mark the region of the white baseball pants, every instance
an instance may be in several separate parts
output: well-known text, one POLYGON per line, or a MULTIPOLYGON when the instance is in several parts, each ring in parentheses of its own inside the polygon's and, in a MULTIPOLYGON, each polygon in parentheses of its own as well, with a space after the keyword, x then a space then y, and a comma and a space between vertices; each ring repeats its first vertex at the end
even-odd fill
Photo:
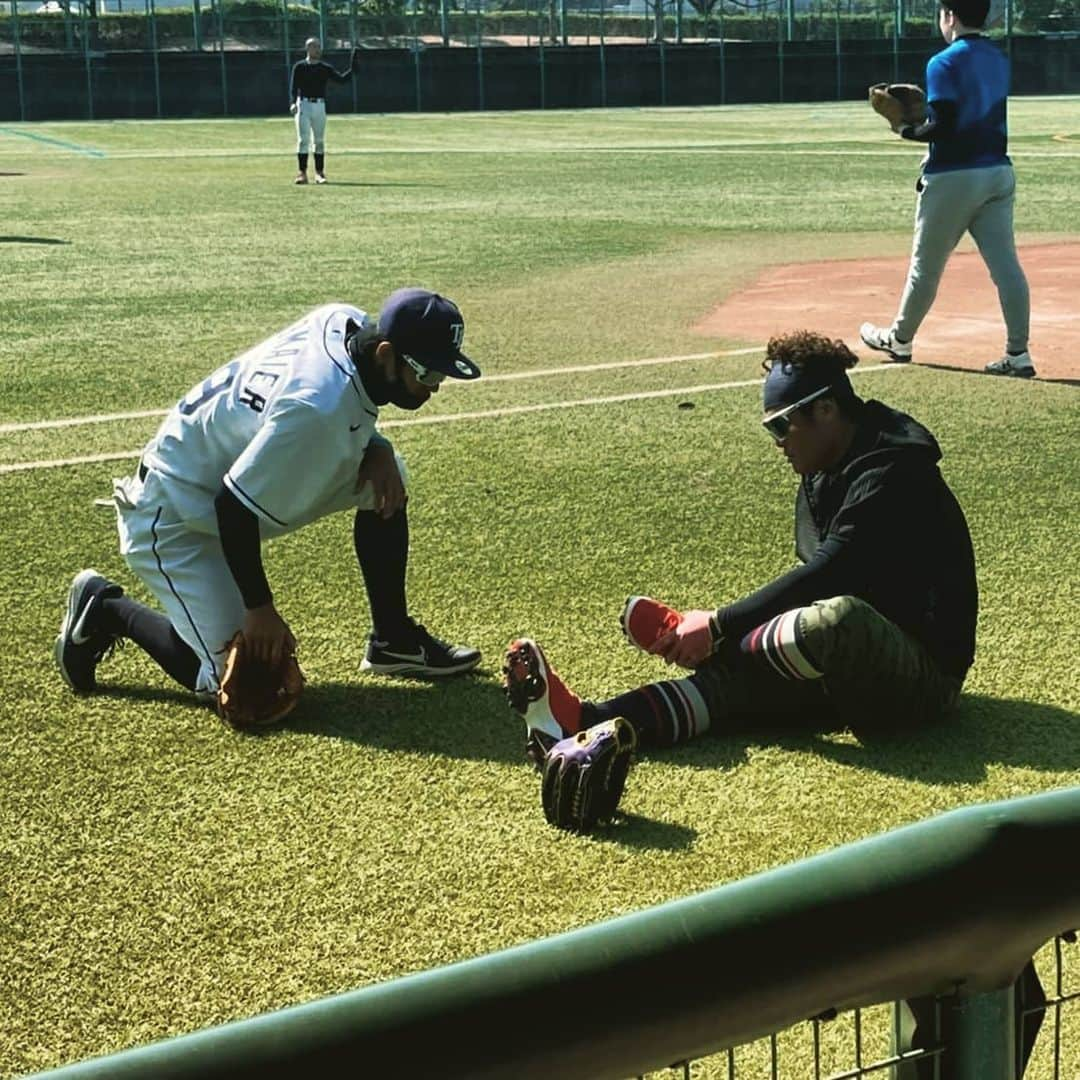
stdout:
POLYGON ((295 119, 298 139, 297 153, 309 153, 310 143, 314 140, 314 152, 322 155, 325 151, 326 106, 324 101, 315 101, 298 97, 295 119))
MULTIPOLYGON (((243 601, 226 561, 218 535, 193 530, 179 515, 168 498, 168 480, 150 469, 143 481, 136 476, 114 481, 113 501, 116 507, 121 552, 131 569, 153 594, 179 636, 193 649, 201 661, 195 689, 200 696, 216 693, 224 667, 227 643, 241 627, 245 612, 243 601)), ((352 508, 363 510, 375 509, 373 491, 370 483, 358 492, 344 491, 328 511, 352 508)), ((407 484, 407 471, 402 457, 395 455, 403 482, 407 484)))

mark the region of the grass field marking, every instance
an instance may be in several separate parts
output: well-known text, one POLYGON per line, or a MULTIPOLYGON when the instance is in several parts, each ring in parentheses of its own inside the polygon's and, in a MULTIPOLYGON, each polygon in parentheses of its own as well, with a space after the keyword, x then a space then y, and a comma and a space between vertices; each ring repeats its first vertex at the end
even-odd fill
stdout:
POLYGON ((510 381, 566 374, 573 374, 661 365, 715 358, 722 358, 749 355, 763 351, 761 345, 738 349, 713 351, 691 354, 685 354, 621 361, 606 362, 571 367, 553 368, 498 374, 483 377, 485 382, 495 382, 510 381))
MULTIPOLYGON (((680 362, 748 355, 763 351, 760 346, 739 349, 714 351, 592 364, 489 375, 484 378, 485 383, 522 380, 534 378, 680 363, 680 362)), ((57 429, 124 420, 153 418, 167 415, 169 409, 156 409, 121 413, 95 414, 79 417, 8 423, 0 424, 0 435, 26 431, 57 429)))
POLYGON ((136 458, 141 454, 141 450, 103 453, 76 458, 43 460, 0 465, 0 475, 9 473, 106 462, 136 458))
MULTIPOLYGON (((847 148, 787 149, 785 143, 733 143, 663 146, 634 145, 623 146, 501 147, 396 146, 335 148, 335 154, 343 156, 416 155, 536 156, 567 155, 701 155, 706 154, 759 156, 892 158, 916 153, 905 147, 887 149, 847 148)), ((274 158, 282 156, 278 149, 189 148, 179 152, 155 150, 124 150, 104 152, 38 136, 25 135, 46 142, 56 142, 63 148, 100 158, 131 160, 223 158, 274 158)), ((1025 150, 1014 146, 1010 153, 1014 158, 1076 159, 1080 154, 1065 150, 1053 151, 1025 150)), ((0 133, 23 134, 0 128, 0 133)), ((1074 144, 1072 139, 1060 139, 1061 143, 1074 144)))
POLYGON ((61 139, 32 132, 15 130, 9 127, 0 127, 0 135, 6 135, 25 138, 76 153, 96 158, 103 158, 107 156, 106 152, 95 148, 87 147, 61 139))
MULTIPOLYGON (((386 421, 378 425, 379 430, 485 419, 495 419, 508 416, 571 408, 638 401, 690 394, 696 394, 756 386, 760 386, 764 379, 751 379, 655 390, 634 392, 610 396, 599 396, 566 401, 545 402, 518 406, 506 406, 492 409, 386 421)), ((1 474, 138 458, 140 449, 91 455, 75 458, 46 460, 0 464, 1 474)), ((874 371, 908 369, 908 365, 880 364, 854 370, 855 374, 874 371)))
POLYGON ((140 411, 105 414, 96 414, 88 416, 50 420, 19 422, 0 424, 0 434, 37 430, 56 429, 116 421, 152 418, 166 415, 169 410, 156 409, 140 411))

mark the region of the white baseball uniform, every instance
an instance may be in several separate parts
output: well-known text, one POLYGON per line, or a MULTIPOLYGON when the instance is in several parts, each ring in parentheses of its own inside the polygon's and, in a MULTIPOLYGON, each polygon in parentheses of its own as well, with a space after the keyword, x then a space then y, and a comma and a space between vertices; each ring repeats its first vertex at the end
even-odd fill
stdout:
MULTIPOLYGON (((261 538, 279 536, 341 509, 374 509, 371 484, 357 491, 357 475, 365 450, 376 433, 377 407, 368 396, 344 345, 349 320, 364 330, 373 326, 373 319, 355 307, 335 303, 320 308, 220 368, 189 392, 170 412, 143 453, 139 474, 114 482, 122 555, 163 607, 176 631, 202 660, 196 692, 215 692, 229 638, 240 628, 246 609, 224 556, 218 534, 214 499, 222 484, 258 518, 261 538)), ((404 481, 404 462, 397 460, 404 481)))

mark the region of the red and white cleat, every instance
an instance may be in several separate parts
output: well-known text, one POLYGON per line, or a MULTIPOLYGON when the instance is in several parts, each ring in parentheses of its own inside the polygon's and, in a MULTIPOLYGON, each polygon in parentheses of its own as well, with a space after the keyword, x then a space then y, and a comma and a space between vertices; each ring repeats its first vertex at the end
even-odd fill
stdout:
POLYGON ((669 606, 649 597, 641 596, 631 596, 627 600, 620 617, 620 625, 628 642, 646 653, 659 638, 675 629, 682 620, 682 614, 669 606))
POLYGON ((539 768, 549 749, 557 742, 578 732, 582 722, 582 703, 580 698, 568 689, 556 672, 550 668, 540 647, 532 639, 522 638, 511 642, 507 650, 504 670, 504 688, 512 710, 525 720, 527 731, 526 753, 539 768))

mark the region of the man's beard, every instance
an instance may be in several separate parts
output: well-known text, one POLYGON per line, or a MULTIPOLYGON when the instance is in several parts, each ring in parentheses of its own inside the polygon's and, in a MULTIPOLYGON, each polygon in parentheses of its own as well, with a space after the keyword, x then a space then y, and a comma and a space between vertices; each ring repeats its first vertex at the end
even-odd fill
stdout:
POLYGON ((403 383, 399 381, 391 382, 385 377, 380 369, 373 362, 363 366, 360 376, 367 394, 376 405, 380 406, 390 403, 404 410, 414 411, 420 408, 428 399, 429 395, 425 393, 423 397, 415 397, 409 393, 403 383))
POLYGON ((389 402, 402 409, 412 411, 419 409, 428 399, 430 395, 426 393, 421 397, 415 397, 408 392, 402 383, 394 383, 389 388, 389 402))

